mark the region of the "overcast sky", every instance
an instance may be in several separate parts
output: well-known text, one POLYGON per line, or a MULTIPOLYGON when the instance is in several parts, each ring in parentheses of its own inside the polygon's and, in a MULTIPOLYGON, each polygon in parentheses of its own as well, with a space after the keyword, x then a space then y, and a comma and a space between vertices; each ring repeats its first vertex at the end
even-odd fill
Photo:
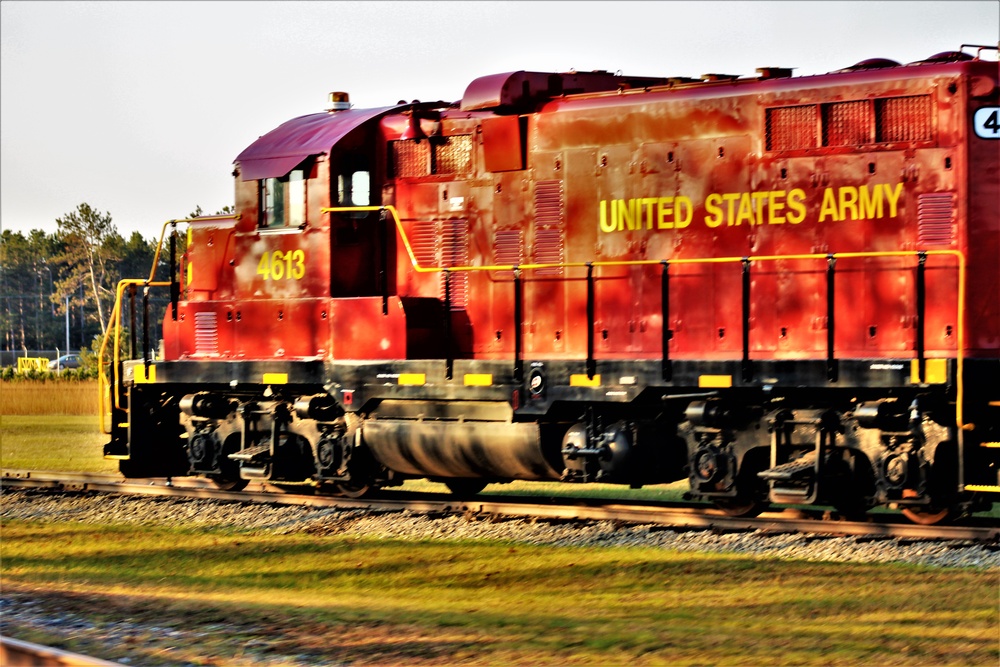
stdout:
POLYGON ((996 45, 1000 39, 1000 0, 965 2, 705 2, 449 2, 58 2, 3 0, 0 4, 0 137, 2 144, 0 219, 1 229, 55 231, 55 220, 84 202, 110 214, 119 231, 154 237, 167 219, 184 217, 200 205, 207 214, 233 203, 232 162, 253 140, 290 118, 323 110, 328 91, 348 91, 356 108, 390 105, 402 99, 459 101, 468 83, 480 75, 517 70, 556 71, 600 69, 645 76, 698 76, 710 72, 751 75, 761 66, 794 67, 796 76, 832 71, 875 56, 908 63, 967 44, 996 45))

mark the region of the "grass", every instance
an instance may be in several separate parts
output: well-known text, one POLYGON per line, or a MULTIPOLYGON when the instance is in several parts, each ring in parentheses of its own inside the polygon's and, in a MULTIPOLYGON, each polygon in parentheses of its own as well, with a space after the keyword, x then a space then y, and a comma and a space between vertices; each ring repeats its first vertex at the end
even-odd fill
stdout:
POLYGON ((0 463, 4 469, 22 469, 103 473, 114 473, 118 471, 117 462, 103 459, 103 446, 109 438, 100 433, 100 424, 95 412, 93 416, 0 416, 0 463))
POLYGON ((997 665, 997 573, 978 570, 784 561, 639 548, 557 548, 505 543, 378 540, 360 535, 275 535, 152 527, 45 524, 18 520, 4 523, 3 589, 23 593, 39 591, 87 618, 110 621, 126 614, 135 620, 203 635, 196 645, 175 647, 170 661, 158 662, 162 641, 115 647, 105 657, 153 665, 215 657, 222 664, 238 664, 237 651, 248 643, 271 642, 273 651, 362 664, 608 665, 997 665), (249 629, 243 637, 222 636, 211 630, 220 623, 249 629))

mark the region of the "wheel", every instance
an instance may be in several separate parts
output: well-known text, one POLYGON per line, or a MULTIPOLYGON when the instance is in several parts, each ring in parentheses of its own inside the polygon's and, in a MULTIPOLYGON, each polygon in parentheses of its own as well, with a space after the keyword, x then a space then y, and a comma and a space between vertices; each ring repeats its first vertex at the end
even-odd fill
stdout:
POLYGON ((376 490, 377 486, 354 482, 334 482, 332 485, 333 492, 337 495, 343 496, 349 498, 360 498, 376 490))
POLYGON ((453 495, 461 497, 473 496, 481 492, 489 483, 478 479, 460 479, 459 478, 446 480, 444 483, 453 495))
POLYGON ((220 490, 227 491, 239 491, 245 488, 250 481, 242 478, 235 478, 235 479, 225 476, 211 476, 210 479, 215 487, 220 490))
POLYGON ((715 499, 713 502, 720 510, 728 516, 734 517, 749 518, 756 517, 768 508, 769 503, 737 497, 734 498, 727 498, 715 499))
MULTIPOLYGON (((926 505, 908 506, 901 509, 902 514, 912 522, 921 525, 933 525, 946 522, 953 517, 953 513, 952 508, 948 507, 943 508, 937 507, 932 504, 926 505)), ((903 492, 903 497, 916 497, 916 492, 906 488, 903 492)))
POLYGON ((940 509, 929 506, 913 506, 901 510, 903 515, 907 517, 911 522, 922 525, 933 525, 946 522, 952 517, 952 511, 950 508, 940 509))

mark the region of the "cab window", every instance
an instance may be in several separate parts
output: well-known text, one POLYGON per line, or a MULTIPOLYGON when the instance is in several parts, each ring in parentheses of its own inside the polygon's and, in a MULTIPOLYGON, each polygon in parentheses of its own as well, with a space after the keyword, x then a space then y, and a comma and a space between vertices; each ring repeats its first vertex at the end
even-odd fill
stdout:
POLYGON ((260 206, 259 226, 268 228, 283 227, 297 227, 305 224, 306 198, 306 173, 304 169, 294 169, 284 177, 263 179, 259 180, 260 206))
POLYGON ((337 194, 336 199, 339 206, 370 206, 370 175, 368 171, 357 171, 350 173, 337 175, 337 194))

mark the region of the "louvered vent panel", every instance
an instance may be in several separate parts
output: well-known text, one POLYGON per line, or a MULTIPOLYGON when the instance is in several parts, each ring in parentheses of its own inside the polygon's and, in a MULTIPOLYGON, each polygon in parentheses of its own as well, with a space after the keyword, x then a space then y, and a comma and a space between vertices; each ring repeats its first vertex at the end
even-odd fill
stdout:
POLYGON ((536 182, 535 197, 535 220, 536 228, 555 226, 562 226, 564 222, 563 182, 559 180, 550 180, 536 182))
POLYGON ((422 268, 426 268, 438 266, 438 244, 439 240, 438 223, 431 221, 417 221, 412 224, 410 231, 410 243, 418 263, 422 268))
MULTIPOLYGON (((468 266, 469 258, 468 235, 467 220, 462 219, 442 221, 441 266, 447 268, 468 266)), ((451 297, 451 304, 452 310, 461 310, 467 307, 468 299, 468 291, 469 273, 464 271, 450 273, 451 297)), ((441 294, 444 298, 444 274, 442 274, 441 294)))
POLYGON ((955 242, 955 193, 928 193, 919 195, 918 200, 918 242, 921 246, 950 245, 955 242))
MULTIPOLYGON (((519 230, 501 230, 496 232, 494 250, 494 265, 518 265, 523 264, 523 233, 519 230)), ((513 271, 499 271, 494 276, 499 279, 513 279, 513 271)))
POLYGON ((816 109, 815 105, 804 105, 800 106, 775 108, 766 110, 766 145, 768 151, 781 151, 814 148, 817 146, 817 128, 816 109))
POLYGON ((396 141, 392 142, 394 173, 397 178, 405 178, 426 176, 430 174, 430 153, 429 142, 425 141, 418 142, 408 141, 396 141))
POLYGON ((823 105, 823 146, 854 146, 870 144, 872 140, 872 112, 870 103, 867 99, 858 101, 838 102, 823 105))
POLYGON ((472 139, 470 135, 448 136, 445 143, 435 145, 434 150, 435 163, 434 174, 452 174, 461 175, 470 173, 472 168, 472 139))
POLYGON ((932 140, 931 101, 929 94, 876 100, 876 133, 878 142, 923 141, 932 140))
POLYGON ((218 355, 218 333, 217 314, 214 312, 197 312, 194 314, 195 324, 195 353, 199 355, 218 355))
MULTIPOLYGON (((535 232, 534 262, 540 264, 562 264, 564 260, 564 246, 563 231, 559 229, 540 229, 535 232)), ((536 276, 557 276, 562 275, 563 271, 562 267, 541 268, 534 272, 536 276)))

